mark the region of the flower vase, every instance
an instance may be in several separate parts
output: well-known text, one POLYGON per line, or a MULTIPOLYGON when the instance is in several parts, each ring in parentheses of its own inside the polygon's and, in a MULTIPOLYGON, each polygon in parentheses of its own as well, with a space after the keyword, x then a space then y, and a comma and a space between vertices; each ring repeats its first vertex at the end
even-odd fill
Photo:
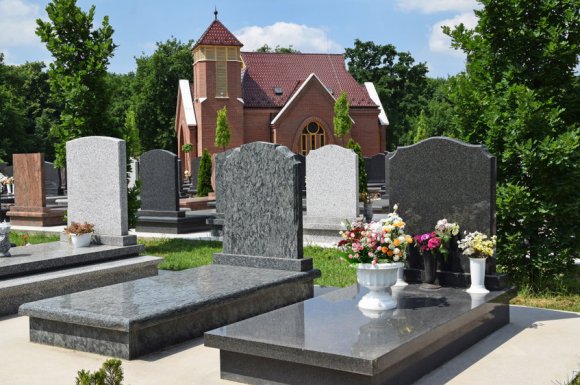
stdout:
POLYGON ((373 217, 373 212, 372 203, 370 202, 366 202, 366 200, 363 204, 363 215, 365 219, 366 222, 369 223, 372 221, 373 217))
POLYGON ((397 272, 397 276, 396 283, 393 285, 396 287, 400 287, 407 286, 408 284, 404 279, 404 264, 402 263, 399 264, 402 265, 398 268, 397 272))
POLYGON ((6 187, 7 191, 7 194, 13 194, 13 185, 11 184, 7 184, 6 187))
POLYGON ((420 285, 420 289, 425 290, 437 290, 441 288, 441 286, 435 283, 437 278, 437 263, 435 255, 431 252, 427 251, 423 253, 423 257, 424 267, 422 281, 423 283, 420 285))
POLYGON ((376 264, 360 264, 356 266, 357 270, 357 280, 360 285, 370 290, 366 295, 362 297, 358 304, 359 308, 367 312, 381 312, 387 310, 397 308, 397 303, 391 296, 388 290, 397 280, 397 270, 404 265, 401 263, 380 263, 376 264))
POLYGON ((471 285, 467 292, 471 294, 489 293, 489 290, 486 289, 484 284, 485 278, 485 274, 486 258, 474 258, 470 257, 470 269, 471 285))
POLYGON ((71 234, 71 241, 73 245, 74 248, 87 247, 90 245, 93 233, 86 233, 84 234, 71 234))

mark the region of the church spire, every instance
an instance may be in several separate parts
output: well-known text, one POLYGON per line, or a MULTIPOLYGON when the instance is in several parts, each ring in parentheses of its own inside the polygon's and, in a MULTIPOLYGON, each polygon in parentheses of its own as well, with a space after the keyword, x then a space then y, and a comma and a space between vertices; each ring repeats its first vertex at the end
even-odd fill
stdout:
POLYGON ((215 20, 218 20, 218 14, 217 7, 214 6, 214 14, 215 20))

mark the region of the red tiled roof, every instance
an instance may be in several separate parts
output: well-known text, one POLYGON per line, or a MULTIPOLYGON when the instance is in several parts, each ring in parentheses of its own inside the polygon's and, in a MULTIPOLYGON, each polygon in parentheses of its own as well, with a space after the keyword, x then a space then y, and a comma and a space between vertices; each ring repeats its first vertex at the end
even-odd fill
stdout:
POLYGON ((193 48, 194 48, 200 45, 209 45, 232 46, 238 46, 240 47, 244 45, 223 25, 220 21, 216 19, 212 23, 206 30, 198 40, 195 44, 193 48))
POLYGON ((343 89, 347 93, 351 107, 374 107, 378 106, 371 99, 365 87, 357 82, 346 70, 343 54, 290 54, 276 53, 242 52, 241 56, 246 66, 242 74, 242 90, 245 107, 283 107, 292 95, 308 77, 313 72, 327 88, 331 89, 334 97, 338 97, 343 89), (274 91, 275 86, 282 88, 282 95, 276 95, 274 91))

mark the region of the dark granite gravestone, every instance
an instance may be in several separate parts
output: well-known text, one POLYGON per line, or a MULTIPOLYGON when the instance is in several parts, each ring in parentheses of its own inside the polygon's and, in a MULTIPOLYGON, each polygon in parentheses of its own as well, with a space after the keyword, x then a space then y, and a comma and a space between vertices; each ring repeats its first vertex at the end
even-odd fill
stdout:
POLYGON ((365 169, 367 173, 367 181, 370 186, 375 185, 382 188, 385 182, 385 156, 384 152, 373 156, 364 158, 365 162, 365 169))
POLYGON ((299 177, 300 183, 301 188, 300 186, 301 191, 305 192, 305 188, 306 188, 305 184, 306 178, 306 157, 303 155, 299 154, 295 155, 300 162, 300 179, 299 177))
POLYGON ((225 187, 225 183, 223 171, 223 167, 225 160, 231 153, 234 149, 230 149, 223 152, 217 153, 215 157, 215 187, 216 203, 215 201, 216 212, 214 217, 208 219, 208 224, 212 226, 211 230, 212 236, 222 236, 223 234, 224 223, 225 203, 222 192, 225 187))
POLYGON ((223 253, 214 255, 214 263, 303 271, 312 269, 312 259, 303 259, 302 230, 302 203, 300 185, 300 163, 294 154, 288 148, 271 143, 255 142, 236 148, 225 160, 219 178, 223 183, 219 191, 221 204, 225 205, 223 253))
POLYGON ((204 223, 209 215, 189 213, 180 210, 179 205, 178 159, 176 155, 166 150, 152 150, 140 156, 139 174, 141 182, 141 209, 138 213, 138 217, 136 229, 143 232, 182 233, 207 230, 208 226, 204 223))
POLYGON ((197 184, 199 169, 199 162, 200 164, 201 157, 196 157, 191 160, 191 183, 189 192, 193 194, 197 191, 197 184))
MULTIPOLYGON (((406 230, 413 235, 432 231, 438 220, 444 218, 451 222, 457 222, 463 231, 478 231, 491 235, 495 234, 496 170, 496 160, 483 145, 473 145, 445 137, 433 137, 410 146, 400 147, 394 152, 388 154, 387 170, 389 194, 391 207, 395 204, 399 205, 398 212, 406 223, 406 230)), ((444 267, 450 272, 446 275, 439 272, 441 282, 460 286, 468 284, 463 273, 469 272, 468 258, 456 254, 444 267)), ((486 285, 490 290, 502 286, 499 278, 506 279, 495 274, 495 258, 488 258, 486 285)), ((422 263, 417 255, 412 255, 408 262, 410 268, 420 268, 422 263)))
POLYGON ((59 189, 61 183, 60 178, 59 170, 54 167, 53 163, 45 161, 44 166, 45 192, 46 196, 57 196, 59 189))

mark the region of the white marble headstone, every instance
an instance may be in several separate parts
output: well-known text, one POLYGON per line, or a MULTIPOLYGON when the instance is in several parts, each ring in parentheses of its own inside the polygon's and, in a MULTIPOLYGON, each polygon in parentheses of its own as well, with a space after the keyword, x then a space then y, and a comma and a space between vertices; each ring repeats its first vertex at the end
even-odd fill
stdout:
POLYGON ((326 145, 314 151, 310 151, 306 158, 306 191, 307 213, 308 217, 318 217, 348 219, 352 219, 358 216, 358 182, 358 157, 354 151, 335 145, 326 145))
POLYGON ((68 225, 73 221, 82 223, 86 221, 95 225, 95 234, 102 235, 124 236, 128 234, 127 182, 126 177, 126 146, 125 141, 117 138, 93 136, 80 138, 67 142, 66 146, 67 158, 68 206, 68 225))

